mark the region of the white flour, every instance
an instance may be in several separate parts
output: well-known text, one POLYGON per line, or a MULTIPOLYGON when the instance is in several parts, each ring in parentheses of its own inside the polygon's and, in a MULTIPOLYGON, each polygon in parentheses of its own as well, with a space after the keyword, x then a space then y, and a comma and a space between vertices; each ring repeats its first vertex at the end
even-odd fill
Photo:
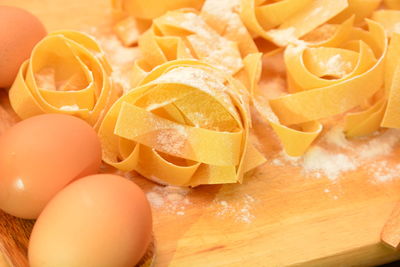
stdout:
POLYGON ((192 189, 184 187, 168 186, 154 186, 151 191, 147 192, 146 196, 150 203, 152 208, 164 211, 171 214, 175 214, 179 216, 185 215, 186 208, 192 204, 188 196, 192 190, 192 189))
POLYGON ((283 151, 270 161, 273 166, 284 166, 286 163, 292 166, 301 168, 305 175, 317 178, 325 177, 333 181, 339 179, 343 173, 353 171, 359 168, 365 168, 372 178, 375 183, 390 181, 400 176, 400 165, 392 167, 385 161, 379 158, 390 155, 400 140, 400 130, 394 129, 389 129, 382 133, 374 133, 370 139, 365 141, 361 144, 347 140, 343 132, 342 128, 339 126, 333 128, 323 136, 301 157, 290 157, 283 151))
POLYGON ((245 194, 244 196, 236 198, 232 201, 223 200, 217 199, 214 200, 214 204, 216 204, 217 210, 216 216, 227 217, 233 217, 236 222, 247 223, 251 223, 255 217, 252 213, 252 204, 256 201, 251 195, 245 194))
MULTIPOLYGON (((189 208, 195 204, 191 201, 191 193, 193 193, 193 189, 184 187, 166 186, 154 186, 146 195, 153 209, 157 209, 158 211, 179 216, 184 216, 189 208)), ((215 216, 223 218, 233 218, 234 221, 240 223, 251 223, 255 217, 252 212, 252 204, 257 201, 252 196, 245 194, 246 195, 238 196, 233 198, 229 197, 218 197, 211 202, 206 204, 208 208, 215 210, 215 216)), ((198 204, 194 205, 198 207, 198 204)))
POLYGON ((373 177, 372 182, 377 183, 389 182, 395 179, 396 179, 400 178, 400 164, 390 167, 388 166, 388 162, 384 161, 380 161, 376 162, 369 164, 370 170, 369 174, 373 177))
POLYGON ((323 174, 330 179, 333 180, 339 177, 339 175, 343 172, 355 170, 357 168, 357 164, 348 156, 344 154, 340 153, 333 153, 325 149, 318 146, 313 146, 315 147, 310 148, 308 152, 304 155, 302 163, 305 172, 309 173, 312 172, 319 174, 319 173, 323 174))

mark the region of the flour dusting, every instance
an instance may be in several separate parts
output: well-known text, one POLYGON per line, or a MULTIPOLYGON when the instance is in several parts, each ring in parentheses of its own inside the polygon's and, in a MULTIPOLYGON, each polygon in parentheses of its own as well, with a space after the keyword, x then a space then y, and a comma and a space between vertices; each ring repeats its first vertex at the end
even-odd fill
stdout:
POLYGON ((333 181, 339 179, 342 174, 354 171, 359 168, 365 168, 372 178, 374 183, 378 183, 390 181, 400 177, 400 165, 390 166, 387 161, 380 159, 385 156, 389 156, 400 141, 400 130, 396 129, 389 129, 381 133, 378 132, 366 138, 355 139, 354 142, 348 140, 344 135, 342 126, 336 126, 331 129, 323 136, 301 157, 291 157, 282 151, 270 161, 273 166, 280 166, 289 165, 300 168, 306 176, 318 178, 325 177, 333 181))
POLYGON ((214 200, 214 204, 216 204, 217 208, 216 216, 227 217, 233 217, 235 222, 247 223, 251 223, 255 217, 252 213, 252 203, 257 202, 251 195, 245 194, 244 196, 238 197, 228 202, 226 199, 218 199, 214 200))
POLYGON ((189 198, 189 196, 192 191, 192 189, 186 187, 166 186, 154 186, 146 195, 152 207, 152 208, 161 210, 170 214, 174 214, 178 216, 184 216, 186 210, 188 206, 193 205, 189 198))

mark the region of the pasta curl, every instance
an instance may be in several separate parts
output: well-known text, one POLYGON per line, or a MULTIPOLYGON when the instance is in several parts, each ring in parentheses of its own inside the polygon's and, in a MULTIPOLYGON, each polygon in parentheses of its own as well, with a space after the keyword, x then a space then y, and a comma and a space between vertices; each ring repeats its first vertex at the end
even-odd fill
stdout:
POLYGON ((104 114, 116 99, 120 96, 121 89, 114 86, 109 76, 112 70, 103 52, 94 39, 84 33, 73 31, 62 31, 52 33, 39 42, 33 50, 30 58, 22 64, 15 81, 9 92, 9 97, 11 105, 20 118, 25 119, 42 113, 61 113, 73 115, 83 119, 96 128, 98 128, 104 114))
POLYGON ((118 100, 108 112, 100 128, 99 134, 103 145, 103 161, 119 169, 126 171, 135 170, 147 178, 163 183, 182 186, 196 186, 202 184, 236 183, 242 181, 244 173, 263 163, 264 159, 249 142, 250 115, 242 84, 209 64, 193 60, 175 60, 167 62, 155 68, 136 87, 118 100))

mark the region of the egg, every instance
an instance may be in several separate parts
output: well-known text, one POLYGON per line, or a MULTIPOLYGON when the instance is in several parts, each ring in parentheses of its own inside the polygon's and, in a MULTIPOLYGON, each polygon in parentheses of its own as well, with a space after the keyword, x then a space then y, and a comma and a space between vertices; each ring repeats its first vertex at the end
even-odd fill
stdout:
POLYGON ((42 23, 32 14, 22 9, 14 7, 0 5, 0 88, 7 88, 11 86, 17 74, 20 65, 27 59, 28 59, 33 48, 46 34, 46 30, 42 23))
POLYGON ((151 241, 152 235, 152 218, 150 206, 142 190, 133 182, 120 176, 108 174, 99 174, 82 178, 70 184, 61 191, 51 200, 37 220, 32 232, 29 243, 28 252, 29 263, 31 267, 87 267, 91 266, 102 267, 132 267, 136 265, 145 253, 151 241))
POLYGON ((72 181, 78 178, 97 173, 101 163, 101 145, 96 133, 87 123, 80 119, 72 116, 59 114, 46 114, 33 117, 18 123, 0 136, 0 209, 14 216, 29 219, 37 218, 49 200, 60 190, 72 181))

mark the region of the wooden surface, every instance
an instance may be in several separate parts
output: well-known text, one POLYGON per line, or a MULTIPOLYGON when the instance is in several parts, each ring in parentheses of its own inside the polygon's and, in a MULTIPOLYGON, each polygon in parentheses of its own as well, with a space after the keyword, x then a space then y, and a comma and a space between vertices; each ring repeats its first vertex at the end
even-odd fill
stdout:
MULTIPOLYGON (((380 243, 380 232, 400 197, 400 178, 390 182, 374 184, 370 180, 365 168, 346 174, 335 182, 324 178, 305 178, 297 168, 292 166, 274 166, 268 162, 247 177, 242 185, 202 186, 190 191, 182 202, 168 202, 163 205, 153 207, 154 217, 154 228, 157 252, 156 266, 298 266, 369 266, 389 262, 400 258, 400 255, 380 243)), ((12 5, 24 7, 39 17, 50 31, 65 28, 77 29, 109 35, 111 16, 108 0, 0 0, 0 4, 12 5)), ((5 250, 9 246, 16 245, 16 250, 5 254, 17 267, 27 264, 18 260, 20 255, 25 255, 27 240, 31 222, 23 222, 0 213, 0 249, 5 250)), ((280 148, 267 125, 256 118, 253 132, 260 147, 267 157, 277 152, 280 148)), ((16 121, 15 115, 11 112, 7 102, 6 92, 0 92, 0 134, 16 121)), ((132 178, 145 190, 160 195, 161 189, 154 184, 140 177, 132 178)), ((396 157, 400 157, 400 149, 393 154, 390 161, 397 162, 396 157)), ((6 264, 0 259, 0 266, 6 264)))
POLYGON ((381 235, 381 239, 383 243, 390 247, 394 249, 399 249, 400 243, 400 204, 398 204, 394 209, 392 213, 386 223, 382 231, 381 235))

